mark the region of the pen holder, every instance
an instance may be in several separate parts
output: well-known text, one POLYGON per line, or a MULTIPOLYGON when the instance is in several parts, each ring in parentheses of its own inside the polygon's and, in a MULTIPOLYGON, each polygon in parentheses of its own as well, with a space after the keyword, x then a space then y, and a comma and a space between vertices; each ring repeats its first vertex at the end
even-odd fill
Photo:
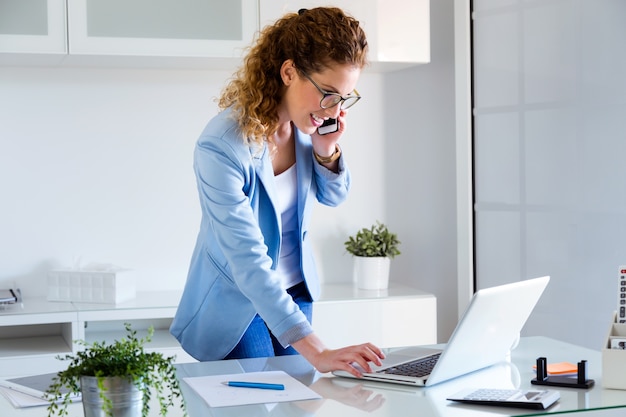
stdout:
POLYGON ((617 389, 626 389, 626 324, 617 323, 616 319, 618 315, 614 314, 612 323, 609 329, 608 335, 602 350, 602 384, 604 388, 617 389))
POLYGON ((537 377, 531 380, 531 384, 536 385, 542 385, 563 387, 588 389, 594 385, 596 381, 587 378, 587 361, 585 360, 578 362, 576 378, 564 376, 548 376, 547 367, 547 360, 544 356, 537 359, 536 369, 537 367, 537 377))

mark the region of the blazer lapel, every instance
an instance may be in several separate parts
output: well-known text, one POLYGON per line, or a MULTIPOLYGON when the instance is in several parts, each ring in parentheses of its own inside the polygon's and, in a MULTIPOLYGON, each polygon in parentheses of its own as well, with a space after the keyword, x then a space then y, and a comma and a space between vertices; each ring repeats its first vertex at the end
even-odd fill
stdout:
POLYGON ((267 145, 265 145, 261 154, 252 154, 253 159, 255 164, 257 177, 258 177, 274 206, 277 196, 275 186, 274 175, 272 163, 269 155, 269 151, 267 145))

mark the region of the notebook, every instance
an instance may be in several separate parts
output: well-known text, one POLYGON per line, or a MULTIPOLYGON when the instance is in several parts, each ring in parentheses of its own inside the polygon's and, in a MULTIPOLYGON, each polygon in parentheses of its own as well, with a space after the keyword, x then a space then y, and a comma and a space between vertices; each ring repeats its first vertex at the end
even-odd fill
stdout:
MULTIPOLYGON (((551 277, 546 276, 479 290, 474 295, 448 342, 442 350, 424 347, 409 347, 392 351, 385 359, 382 366, 373 366, 372 373, 363 373, 363 379, 417 386, 431 386, 489 366, 504 360, 519 336, 521 330, 547 285, 551 277), (402 368, 421 360, 431 362, 431 370, 420 376, 401 374, 402 368)), ((345 371, 334 371, 333 375, 355 378, 351 374, 345 371)))
MULTIPOLYGON (((24 376, 26 377, 18 377, 4 380, 0 380, 0 387, 6 388, 41 399, 50 399, 46 392, 49 387, 53 383, 53 379, 57 376, 57 373, 47 373, 47 374, 24 376)), ((69 396, 73 399, 80 399, 80 394, 73 394, 69 396)), ((69 391, 67 388, 63 387, 60 392, 64 394, 69 391)))

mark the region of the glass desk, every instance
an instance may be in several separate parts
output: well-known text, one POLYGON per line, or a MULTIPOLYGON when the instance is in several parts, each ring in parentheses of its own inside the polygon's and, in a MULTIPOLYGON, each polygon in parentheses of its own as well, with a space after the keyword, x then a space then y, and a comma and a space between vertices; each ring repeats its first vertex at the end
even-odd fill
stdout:
MULTIPOLYGON (((544 337, 524 337, 513 352, 509 361, 427 388, 410 387, 335 377, 329 374, 319 374, 300 356, 177 364, 179 378, 198 376, 281 370, 285 371, 321 395, 323 399, 285 403, 252 405, 231 407, 211 408, 185 383, 181 383, 190 417, 212 416, 219 417, 250 417, 261 416, 292 417, 350 417, 354 416, 389 417, 412 415, 421 417, 442 416, 462 417, 467 416, 518 416, 576 412, 576 417, 610 417, 626 415, 626 390, 610 390, 602 388, 601 371, 602 365, 600 351, 591 350, 544 337), (533 388, 529 381, 534 378, 533 365, 540 356, 546 357, 549 363, 565 361, 575 363, 586 359, 588 368, 588 378, 595 379, 595 385, 589 389, 545 387, 560 391, 561 400, 548 410, 539 412, 521 409, 458 404, 446 400, 447 396, 468 387, 485 388, 533 388)), ((0 398, 0 415, 31 417, 47 415, 43 407, 15 410, 4 398, 0 398)), ((70 407, 70 417, 82 416, 82 405, 78 402, 70 407)), ((183 415, 179 409, 172 409, 167 415, 177 417, 183 415)), ((151 417, 159 415, 156 403, 149 413, 151 417)))
MULTIPOLYGON (((278 358, 254 359, 178 365, 179 377, 277 370, 283 370, 310 387, 324 398, 320 400, 220 408, 210 408, 188 387, 183 383, 190 416, 312 416, 320 417, 385 416, 415 415, 420 417, 441 416, 484 416, 488 414, 497 416, 546 414, 626 406, 626 390, 603 390, 601 380, 601 353, 544 337, 522 338, 518 347, 512 352, 511 360, 428 388, 403 386, 341 378, 315 372, 305 360, 299 356, 278 358), (537 412, 533 410, 459 404, 447 401, 446 397, 468 387, 507 388, 531 388, 530 380, 534 377, 533 366, 540 355, 546 357, 549 363, 567 361, 575 364, 582 360, 587 360, 588 378, 595 379, 595 386, 586 390, 572 388, 544 387, 560 391, 561 400, 548 410, 537 412)), ((626 409, 614 410, 620 415, 626 415, 626 409)), ((598 415, 612 415, 607 412, 598 415)))

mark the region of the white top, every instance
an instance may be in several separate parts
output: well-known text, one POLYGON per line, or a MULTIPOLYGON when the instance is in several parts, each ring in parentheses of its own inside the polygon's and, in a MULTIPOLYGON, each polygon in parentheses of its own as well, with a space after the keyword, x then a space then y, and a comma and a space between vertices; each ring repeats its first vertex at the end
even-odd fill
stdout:
POLYGON ((300 251, 298 235, 297 202, 297 179, 296 166, 294 164, 284 172, 275 176, 276 186, 278 197, 278 210, 281 215, 282 225, 282 240, 279 259, 277 269, 278 274, 285 289, 289 288, 303 281, 300 265, 300 251))

